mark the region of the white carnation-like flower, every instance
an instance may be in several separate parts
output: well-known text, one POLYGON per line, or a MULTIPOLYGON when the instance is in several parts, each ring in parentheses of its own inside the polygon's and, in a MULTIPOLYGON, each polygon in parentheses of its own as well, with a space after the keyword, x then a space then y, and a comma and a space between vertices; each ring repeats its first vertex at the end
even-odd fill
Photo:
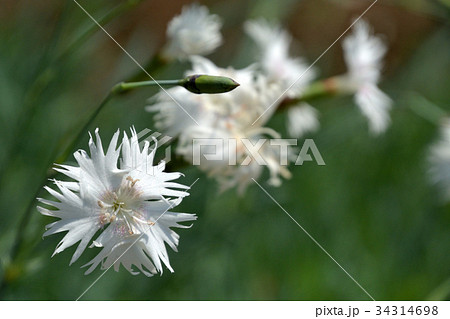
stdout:
POLYGON ((448 202, 450 199, 450 118, 445 118, 442 123, 441 128, 441 136, 440 140, 435 143, 430 149, 428 160, 430 164, 429 174, 432 182, 440 187, 443 198, 448 202))
POLYGON ((270 139, 281 139, 280 135, 274 130, 266 127, 240 127, 237 122, 232 119, 221 118, 216 120, 214 126, 198 126, 194 125, 185 130, 180 137, 177 153, 183 156, 186 161, 193 162, 197 159, 201 169, 217 180, 221 191, 236 187, 238 194, 243 195, 248 185, 261 176, 264 166, 268 168, 270 176, 268 182, 271 186, 281 186, 282 178, 290 178, 291 174, 287 168, 287 163, 283 165, 280 161, 281 157, 281 146, 288 150, 289 146, 283 140, 279 140, 277 145, 270 144, 270 139), (212 155, 215 159, 208 159, 205 157, 212 155))
POLYGON ((225 94, 200 95, 192 94, 181 88, 173 88, 168 90, 171 96, 183 103, 183 108, 195 119, 197 124, 187 115, 179 110, 179 106, 166 94, 160 93, 156 98, 156 103, 146 108, 151 112, 156 112, 155 119, 157 128, 172 136, 179 136, 179 141, 176 152, 184 157, 186 161, 193 163, 195 155, 195 141, 219 141, 223 143, 212 147, 200 147, 200 168, 218 180, 222 190, 234 187, 242 194, 252 178, 258 179, 266 165, 270 173, 270 184, 277 185, 281 184, 280 176, 287 178, 291 176, 285 165, 281 165, 279 160, 280 146, 274 146, 267 142, 258 149, 264 165, 254 160, 248 146, 243 140, 250 141, 253 146, 261 138, 274 137, 279 139, 280 135, 273 130, 263 126, 271 116, 272 112, 265 112, 268 105, 273 102, 280 93, 281 87, 273 83, 268 83, 267 78, 255 71, 254 67, 238 70, 231 68, 219 68, 206 58, 197 56, 191 58, 194 69, 187 74, 203 74, 225 76, 232 78, 241 84, 236 89, 225 94), (204 154, 215 153, 218 160, 204 160, 204 154), (230 157, 232 163, 235 158, 237 164, 230 164, 230 157), (253 124, 264 112, 263 117, 253 124))
POLYGON ((260 63, 269 80, 276 82, 282 86, 282 90, 288 90, 287 96, 291 97, 300 95, 305 87, 313 80, 316 74, 314 69, 308 69, 308 64, 301 58, 292 58, 289 54, 289 49, 292 39, 289 33, 277 25, 271 25, 266 21, 262 19, 260 20, 252 20, 248 21, 244 24, 244 28, 247 33, 255 42, 258 46, 260 51, 260 63))
POLYGON ((168 43, 163 51, 163 56, 170 59, 186 59, 191 55, 206 55, 212 53, 216 48, 222 44, 222 37, 220 30, 222 23, 218 15, 210 14, 207 7, 196 4, 183 7, 181 14, 173 18, 169 23, 167 30, 168 43))
POLYGON ((387 50, 387 48, 381 38, 372 35, 369 24, 363 20, 359 20, 353 27, 353 33, 344 39, 343 44, 344 56, 348 69, 348 73, 343 77, 339 81, 342 88, 350 93, 355 94, 355 100, 361 111, 368 118, 370 131, 374 134, 378 134, 385 131, 390 122, 389 110, 391 109, 392 103, 391 99, 377 87, 378 82, 380 78, 382 66, 382 60, 387 50))
POLYGON ((72 245, 80 242, 70 262, 70 265, 79 258, 97 232, 101 231, 100 235, 89 245, 102 248, 99 254, 85 266, 90 266, 86 273, 91 273, 100 263, 103 270, 114 264, 114 268, 117 272, 122 264, 132 275, 141 272, 147 276, 163 271, 162 262, 172 272, 165 244, 176 251, 179 237, 170 227, 184 228, 189 227, 178 223, 195 220, 196 216, 192 214, 170 212, 169 210, 178 205, 184 197, 188 195, 186 191, 189 187, 173 182, 182 174, 164 172, 165 163, 161 162, 155 167, 153 163, 156 147, 149 149, 149 142, 146 140, 141 151, 136 131, 132 129, 130 139, 125 133, 121 144, 117 147, 120 131, 115 132, 105 155, 97 129, 95 133, 96 143, 91 136, 89 143, 90 156, 83 150, 75 151, 74 156, 79 166, 59 165, 54 169, 75 181, 54 181, 59 191, 54 190, 49 187, 44 188, 58 200, 38 199, 41 203, 54 207, 56 211, 38 206, 39 211, 44 215, 60 218, 61 219, 46 226, 45 236, 67 231, 65 236, 58 245, 53 255, 61 252, 72 245))
POLYGON ((288 108, 288 123, 287 128, 289 133, 291 137, 299 138, 306 133, 316 131, 320 126, 318 118, 318 111, 313 107, 308 104, 303 102, 298 105, 288 108))

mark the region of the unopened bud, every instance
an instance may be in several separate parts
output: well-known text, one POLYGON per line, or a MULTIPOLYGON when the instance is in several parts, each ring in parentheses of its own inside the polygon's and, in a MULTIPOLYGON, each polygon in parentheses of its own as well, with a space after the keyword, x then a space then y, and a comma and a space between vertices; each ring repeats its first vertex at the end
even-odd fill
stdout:
POLYGON ((191 75, 180 81, 180 85, 182 86, 192 93, 201 94, 205 93, 210 94, 223 93, 231 91, 240 85, 232 79, 227 77, 222 76, 200 75, 191 75))

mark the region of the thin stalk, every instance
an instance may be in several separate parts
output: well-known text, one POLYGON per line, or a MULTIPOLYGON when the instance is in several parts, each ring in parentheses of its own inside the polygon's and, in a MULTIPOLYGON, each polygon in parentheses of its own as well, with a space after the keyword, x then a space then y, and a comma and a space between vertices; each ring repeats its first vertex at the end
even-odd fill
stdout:
POLYGON ((415 92, 411 92, 409 95, 406 103, 409 109, 418 116, 433 124, 438 125, 442 124, 442 119, 450 115, 446 111, 442 109, 437 105, 431 102, 427 99, 421 95, 415 92))
POLYGON ((314 82, 308 86, 304 92, 298 97, 290 98, 285 98, 279 105, 277 110, 281 111, 298 104, 302 102, 310 101, 315 100, 320 98, 333 96, 341 93, 338 91, 336 78, 332 77, 324 80, 314 82))
POLYGON ((122 82, 118 84, 113 87, 112 92, 117 93, 123 93, 125 92, 136 88, 152 86, 159 86, 157 87, 164 86, 162 87, 171 86, 175 86, 182 85, 184 80, 161 80, 157 81, 151 81, 129 82, 122 82))

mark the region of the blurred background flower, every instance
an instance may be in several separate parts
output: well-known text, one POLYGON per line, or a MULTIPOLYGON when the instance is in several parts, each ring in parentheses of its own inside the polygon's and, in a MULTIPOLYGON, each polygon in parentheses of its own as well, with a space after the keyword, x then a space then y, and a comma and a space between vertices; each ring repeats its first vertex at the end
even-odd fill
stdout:
POLYGON ((200 6, 196 3, 192 5, 183 7, 181 14, 175 17, 169 22, 167 30, 168 43, 163 50, 163 56, 169 59, 174 58, 185 59, 192 55, 205 55, 214 51, 222 42, 222 37, 220 33, 221 24, 220 19, 217 15, 209 14, 209 9, 205 6, 200 6))
MULTIPOLYGON (((373 136, 366 120, 355 107, 353 96, 318 97, 307 102, 320 113, 320 129, 285 129, 294 109, 281 105, 264 119, 263 124, 284 136, 303 134, 298 143, 312 137, 327 165, 321 167, 312 162, 288 167, 292 176, 276 189, 265 183, 271 177, 268 169, 261 172, 260 182, 279 203, 303 226, 377 299, 448 299, 450 287, 449 206, 440 200, 439 187, 430 185, 428 157, 430 146, 439 136, 439 124, 449 105, 450 33, 448 0, 380 0, 363 16, 373 35, 380 37, 387 48, 377 87, 393 100, 390 125, 381 135, 373 136)), ((83 276, 84 270, 67 266, 75 246, 49 259, 62 234, 40 240, 44 226, 53 220, 40 215, 36 209, 23 219, 32 198, 46 196, 44 192, 35 194, 60 148, 80 128, 112 86, 120 81, 136 77, 148 80, 136 65, 71 1, 2 0, 0 14, 0 146, 0 250, 3 284, 0 299, 72 300, 77 298, 101 272, 97 270, 90 276, 83 276)), ((170 255, 175 273, 150 278, 109 271, 82 298, 98 300, 259 299, 314 300, 352 299, 366 300, 367 296, 313 243, 257 185, 250 184, 240 198, 234 188, 219 194, 217 182, 195 167, 180 167, 181 156, 174 156, 167 169, 185 173, 179 182, 187 186, 200 178, 177 210, 196 213, 198 219, 189 231, 176 230, 182 237, 179 253, 170 255)), ((214 52, 202 52, 216 65, 240 70, 264 59, 260 48, 248 35, 244 26, 247 21, 265 21, 291 43, 274 57, 293 59, 293 65, 307 66, 325 51, 372 2, 361 0, 294 0, 272 1, 212 0, 198 2, 207 7, 222 38, 214 52)), ((167 24, 192 1, 79 1, 94 18, 102 20, 107 31, 157 79, 181 78, 192 66, 189 60, 176 58, 170 65, 162 57, 163 48, 172 40, 167 24)), ((105 140, 109 140, 117 128, 156 129, 153 114, 144 111, 147 98, 158 94, 158 89, 150 88, 116 97, 98 116, 90 128, 100 127, 105 140)), ((338 42, 314 66, 316 81, 348 72, 342 42, 338 42)), ((87 263, 97 252, 87 250, 79 259, 87 263)), ((88 134, 76 147, 83 148, 88 141, 88 134)), ((309 112, 310 124, 318 119, 309 112)), ((165 155, 157 151, 156 161, 165 155)))

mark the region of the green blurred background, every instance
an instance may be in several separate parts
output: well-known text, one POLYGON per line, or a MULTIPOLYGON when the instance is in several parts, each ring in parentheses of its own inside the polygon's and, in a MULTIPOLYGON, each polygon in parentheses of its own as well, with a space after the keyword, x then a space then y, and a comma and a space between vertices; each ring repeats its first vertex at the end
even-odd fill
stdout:
MULTIPOLYGON (((427 176, 427 149, 438 136, 438 126, 426 117, 437 108, 450 109, 450 1, 379 1, 365 16, 377 34, 383 34, 389 46, 381 88, 393 98, 392 125, 384 135, 375 138, 369 135, 366 122, 350 97, 325 99, 313 103, 320 110, 321 130, 306 137, 313 138, 327 165, 319 166, 312 162, 290 167, 294 177, 275 189, 264 183, 266 175, 260 181, 276 200, 377 300, 450 299, 450 205, 441 202, 437 189, 430 185, 427 176)), ((54 220, 35 211, 21 223, 21 219, 54 158, 59 139, 73 135, 114 84, 135 73, 138 67, 101 30, 73 46, 74 41, 93 25, 91 21, 72 0, 0 0, 0 236, 1 276, 6 280, 0 298, 4 300, 75 300, 101 273, 100 269, 86 277, 80 267, 98 252, 89 248, 75 265, 68 266, 74 247, 49 259, 62 234, 42 239, 45 225, 54 220), (10 257, 18 233, 24 239, 13 261, 10 257)), ((181 236, 179 252, 169 252, 174 274, 167 271, 160 277, 133 276, 123 269, 118 274, 111 269, 83 296, 83 300, 367 300, 367 295, 327 256, 302 231, 257 185, 250 186, 245 195, 239 198, 233 189, 219 195, 216 183, 195 168, 183 168, 183 183, 188 185, 201 177, 177 211, 197 213, 198 219, 191 229, 176 230, 181 236)), ((247 37, 243 34, 242 23, 247 19, 261 16, 280 23, 296 37, 293 52, 313 61, 368 7, 370 1, 294 0, 270 1, 215 0, 201 2, 223 18, 225 43, 210 58, 220 66, 243 67, 256 60, 247 37)), ((164 44, 166 24, 188 1, 149 1, 129 8, 106 25, 107 30, 143 65, 164 44)), ((156 89, 144 89, 113 100, 99 115, 90 129, 100 128, 103 141, 108 141, 117 128, 126 130, 133 125, 139 130, 153 127, 151 114, 145 112, 146 99, 156 93, 156 89)), ((346 71, 339 42, 316 64, 322 78, 346 71)), ((80 2, 96 19, 128 1, 94 0, 80 2)), ((151 75, 159 79, 179 78, 189 66, 179 62, 151 75)), ((285 114, 279 112, 268 124, 284 133, 285 114)), ((88 132, 78 147, 87 149, 88 132)))

